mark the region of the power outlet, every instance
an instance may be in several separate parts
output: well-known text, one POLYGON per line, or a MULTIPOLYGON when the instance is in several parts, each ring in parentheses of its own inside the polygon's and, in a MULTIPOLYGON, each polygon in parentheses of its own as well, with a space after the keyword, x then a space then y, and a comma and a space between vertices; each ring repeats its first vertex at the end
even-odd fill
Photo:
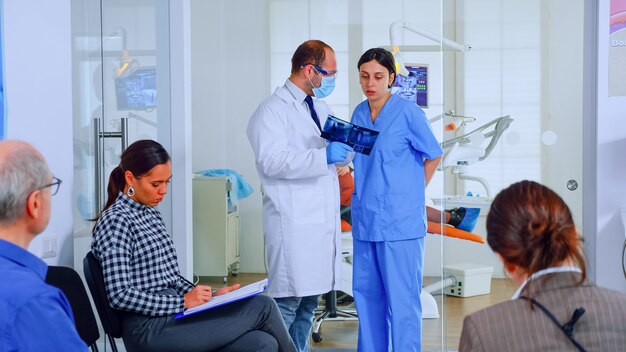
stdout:
POLYGON ((56 240, 55 238, 48 238, 50 239, 45 239, 43 240, 42 249, 42 253, 41 258, 49 258, 56 257, 56 249, 57 245, 56 240))

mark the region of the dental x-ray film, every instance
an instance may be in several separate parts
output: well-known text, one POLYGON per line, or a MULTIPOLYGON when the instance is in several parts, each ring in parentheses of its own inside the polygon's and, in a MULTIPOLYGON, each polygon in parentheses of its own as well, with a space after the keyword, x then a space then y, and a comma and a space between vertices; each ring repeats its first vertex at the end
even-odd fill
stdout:
POLYGON ((379 132, 370 129, 355 125, 349 122, 340 119, 334 116, 329 115, 325 123, 321 136, 330 141, 338 141, 349 145, 357 152, 367 155, 369 155, 378 136, 379 132))

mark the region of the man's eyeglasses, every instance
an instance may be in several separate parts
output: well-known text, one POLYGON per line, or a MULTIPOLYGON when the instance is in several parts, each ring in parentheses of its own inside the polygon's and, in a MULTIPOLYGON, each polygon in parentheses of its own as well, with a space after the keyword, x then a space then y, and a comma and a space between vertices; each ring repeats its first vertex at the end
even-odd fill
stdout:
POLYGON ((303 68, 308 65, 310 65, 319 73, 324 76, 335 76, 337 73, 337 71, 329 72, 316 65, 311 64, 307 64, 302 66, 302 68, 303 68))
POLYGON ((57 194, 60 187, 60 185, 62 182, 62 180, 58 178, 53 176, 52 178, 53 180, 51 183, 37 188, 39 190, 46 189, 44 188, 51 187, 51 195, 53 196, 57 194))

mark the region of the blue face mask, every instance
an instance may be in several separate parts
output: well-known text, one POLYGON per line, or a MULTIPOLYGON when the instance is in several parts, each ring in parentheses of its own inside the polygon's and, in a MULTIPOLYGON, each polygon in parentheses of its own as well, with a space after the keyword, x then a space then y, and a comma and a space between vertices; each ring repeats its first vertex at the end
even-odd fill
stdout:
MULTIPOLYGON (((314 94, 315 98, 320 99, 324 98, 330 95, 333 91, 335 87, 335 76, 322 76, 320 87, 315 87, 311 81, 308 77, 309 82, 313 88, 312 90, 314 94)), ((318 66, 313 65, 313 67, 318 74, 327 74, 326 72, 317 67, 318 66)))
POLYGON ((320 87, 313 87, 313 92, 315 96, 315 98, 320 99, 324 98, 330 95, 333 91, 335 87, 335 79, 334 75, 329 77, 322 77, 322 79, 320 87))

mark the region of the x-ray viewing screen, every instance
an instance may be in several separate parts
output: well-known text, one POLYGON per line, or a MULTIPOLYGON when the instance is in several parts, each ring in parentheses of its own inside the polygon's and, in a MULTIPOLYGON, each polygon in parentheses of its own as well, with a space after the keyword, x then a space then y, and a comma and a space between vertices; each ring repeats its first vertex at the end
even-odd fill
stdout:
POLYGON ((321 136, 326 139, 332 141, 338 141, 350 145, 357 152, 367 155, 369 155, 373 147, 379 133, 380 132, 355 125, 331 115, 329 115, 325 123, 321 136))
POLYGON ((405 66, 409 72, 408 76, 397 75, 392 92, 393 94, 397 94, 404 99, 414 102, 419 106, 423 108, 428 108, 428 67, 424 65, 414 65, 410 64, 405 66))
POLYGON ((139 68, 129 75, 121 77, 115 79, 116 97, 118 110, 144 110, 151 109, 156 107, 156 68, 139 68))

